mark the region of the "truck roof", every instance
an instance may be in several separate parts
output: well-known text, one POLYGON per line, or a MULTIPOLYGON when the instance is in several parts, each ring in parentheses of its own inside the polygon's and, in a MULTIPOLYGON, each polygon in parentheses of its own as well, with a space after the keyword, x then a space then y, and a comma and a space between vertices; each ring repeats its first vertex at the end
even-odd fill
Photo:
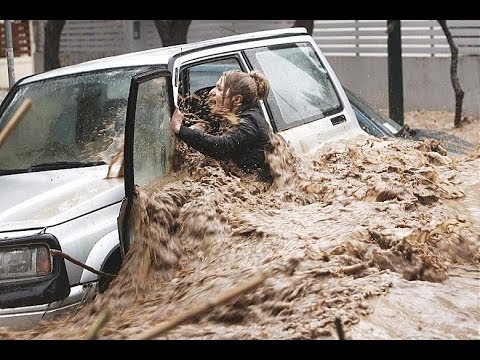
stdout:
POLYGON ((167 65, 169 61, 173 56, 196 50, 200 50, 208 48, 257 40, 296 35, 303 35, 307 34, 306 28, 283 28, 279 29, 253 32, 223 37, 191 43, 177 45, 157 48, 96 59, 69 66, 59 68, 28 77, 22 80, 21 83, 25 83, 71 74, 110 68, 117 68, 133 66, 152 65, 167 65))

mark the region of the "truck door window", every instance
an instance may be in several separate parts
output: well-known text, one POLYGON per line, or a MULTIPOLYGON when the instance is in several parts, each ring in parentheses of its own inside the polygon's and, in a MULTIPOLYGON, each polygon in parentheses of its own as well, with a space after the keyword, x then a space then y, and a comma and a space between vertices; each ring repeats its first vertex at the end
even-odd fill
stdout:
POLYGON ((133 165, 135 184, 140 186, 145 185, 153 180, 166 174, 169 169, 170 163, 169 161, 173 150, 173 140, 171 131, 169 125, 171 114, 170 101, 167 89, 167 81, 165 77, 159 77, 139 84, 135 114, 134 140, 133 143, 133 165))
POLYGON ((184 96, 185 95, 192 94, 201 89, 214 87, 217 81, 222 74, 224 72, 228 70, 242 70, 241 66, 236 58, 224 58, 222 59, 199 63, 182 69, 180 76, 181 84, 180 94, 184 96))

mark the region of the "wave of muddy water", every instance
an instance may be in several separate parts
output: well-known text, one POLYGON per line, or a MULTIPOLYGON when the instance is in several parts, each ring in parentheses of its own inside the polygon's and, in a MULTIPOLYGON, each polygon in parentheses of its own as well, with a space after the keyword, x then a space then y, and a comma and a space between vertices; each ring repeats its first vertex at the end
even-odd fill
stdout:
POLYGON ((108 310, 110 318, 97 333, 98 339, 129 339, 149 337, 159 339, 336 339, 335 319, 340 319, 347 338, 360 339, 431 338, 450 339, 478 339, 480 319, 479 301, 480 179, 480 151, 459 159, 447 156, 437 141, 415 142, 360 137, 352 140, 327 145, 310 155, 300 158, 293 156, 279 139, 269 159, 275 175, 273 185, 242 176, 232 168, 180 147, 180 161, 175 173, 160 182, 138 189, 134 209, 136 217, 135 238, 119 274, 108 290, 69 316, 41 324, 34 329, 14 332, 4 328, 0 332, 0 339, 85 339, 95 321, 108 310), (159 335, 146 336, 154 328, 174 318, 210 303, 260 273, 266 278, 252 289, 200 316, 187 317, 184 322, 159 335))

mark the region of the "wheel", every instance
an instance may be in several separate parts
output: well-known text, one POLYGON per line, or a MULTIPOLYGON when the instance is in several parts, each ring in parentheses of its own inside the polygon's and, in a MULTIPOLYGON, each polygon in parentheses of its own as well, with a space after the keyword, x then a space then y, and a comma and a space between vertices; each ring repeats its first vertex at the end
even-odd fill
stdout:
MULTIPOLYGON (((103 266, 101 271, 107 273, 115 275, 120 271, 122 261, 120 251, 118 247, 109 257, 103 266)), ((113 278, 105 276, 100 276, 98 287, 98 291, 101 293, 105 292, 108 288, 110 284, 113 280, 113 278)))

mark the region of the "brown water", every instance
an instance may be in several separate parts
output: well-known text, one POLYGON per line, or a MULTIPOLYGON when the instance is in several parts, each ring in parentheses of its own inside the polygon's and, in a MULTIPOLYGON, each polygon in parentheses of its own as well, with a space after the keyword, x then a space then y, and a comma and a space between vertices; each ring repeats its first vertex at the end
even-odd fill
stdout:
POLYGON ((32 330, 17 332, 6 329, 0 330, 0 339, 84 339, 96 320, 108 309, 110 318, 97 334, 100 339, 126 339, 150 337, 161 339, 336 339, 335 319, 340 319, 348 338, 361 339, 480 339, 479 280, 480 200, 480 152, 459 159, 446 156, 436 141, 413 142, 360 137, 326 146, 313 154, 299 158, 291 154, 279 138, 269 159, 275 176, 273 184, 261 182, 250 176, 242 176, 237 169, 205 157, 179 144, 175 174, 161 182, 137 189, 135 239, 119 274, 108 290, 70 316, 42 324, 32 330), (266 277, 258 285, 225 303, 216 305, 216 300, 258 274, 266 277), (211 303, 212 310, 186 317, 182 323, 159 335, 148 335, 155 327, 211 303))

